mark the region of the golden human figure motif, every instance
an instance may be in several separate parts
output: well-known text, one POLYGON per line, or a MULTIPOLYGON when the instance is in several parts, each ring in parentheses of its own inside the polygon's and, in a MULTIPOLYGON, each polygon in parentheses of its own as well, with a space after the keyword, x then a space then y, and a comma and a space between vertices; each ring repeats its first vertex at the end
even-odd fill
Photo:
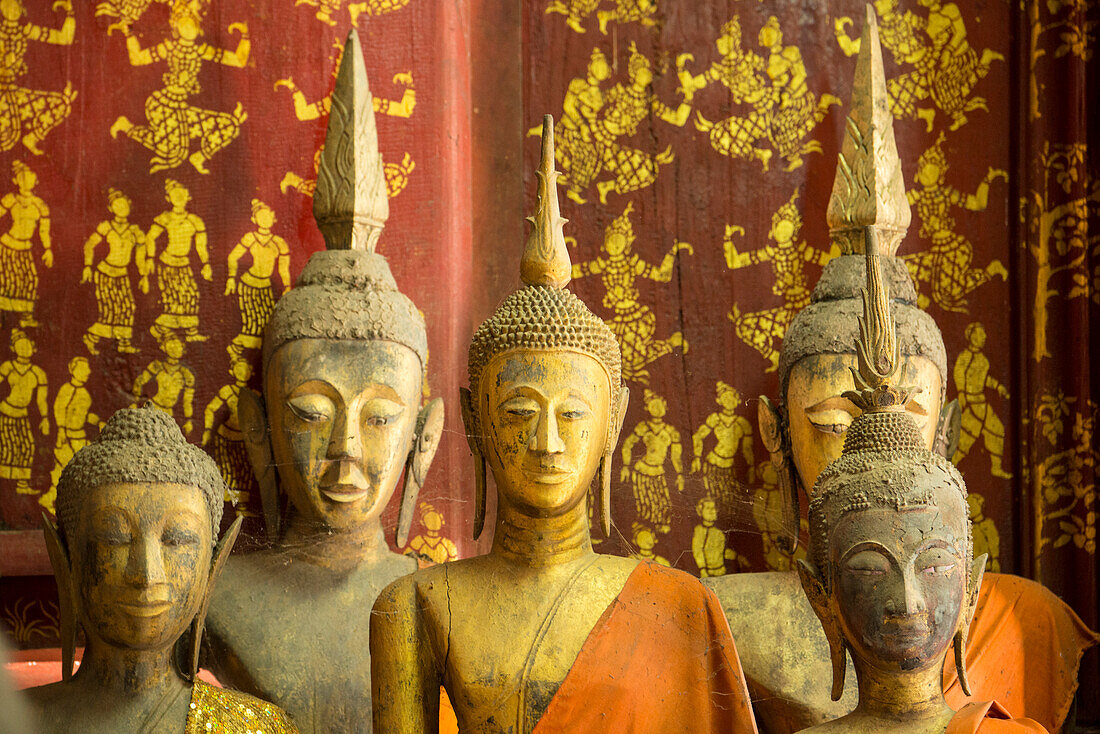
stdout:
POLYGON ((182 430, 185 435, 192 432, 193 401, 195 388, 195 375, 187 366, 181 363, 185 350, 185 343, 179 335, 173 332, 168 332, 161 339, 160 346, 165 355, 164 359, 154 359, 135 380, 132 390, 135 406, 142 401, 146 385, 150 382, 154 383, 156 390, 150 399, 153 405, 175 418, 177 406, 182 407, 183 422, 182 430))
POLYGON ((800 238, 802 219, 795 202, 799 193, 797 188, 789 200, 773 214, 769 235, 771 242, 757 249, 745 252, 738 251, 733 239, 734 234, 744 235, 744 229, 735 225, 726 225, 723 247, 726 262, 731 271, 766 262, 770 263, 774 277, 772 293, 785 301, 779 306, 743 314, 735 304, 729 316, 738 338, 759 352, 770 364, 766 371, 773 372, 778 368, 779 352, 776 345, 781 342, 794 315, 809 304, 811 292, 804 269, 807 264, 821 266, 840 253, 835 243, 829 252, 810 247, 800 238))
POLYGON ((12 329, 10 343, 14 358, 0 364, 0 382, 8 388, 7 393, 0 403, 0 479, 15 480, 17 494, 36 494, 30 484, 31 472, 35 450, 35 442, 30 421, 29 409, 32 402, 36 405, 40 418, 39 431, 44 437, 49 433, 49 421, 47 407, 47 378, 45 372, 30 361, 36 350, 36 346, 27 333, 20 328, 12 329))
POLYGON ((81 278, 81 283, 94 283, 99 316, 83 336, 83 342, 92 356, 99 353, 97 344, 100 339, 117 339, 119 353, 135 353, 139 350, 131 344, 135 307, 131 277, 131 263, 136 264, 136 268, 141 277, 139 284, 143 292, 148 293, 147 270, 144 245, 145 237, 140 227, 129 222, 128 218, 131 211, 131 200, 119 190, 110 187, 108 191, 108 207, 114 218, 100 223, 83 246, 84 266, 81 278), (101 242, 106 242, 108 252, 93 270, 95 250, 101 242))
POLYGON ((692 436, 693 454, 691 469, 693 474, 702 473, 707 496, 716 500, 718 508, 725 515, 732 513, 736 501, 743 490, 743 484, 736 478, 735 465, 739 451, 747 468, 747 483, 751 485, 755 479, 755 464, 752 441, 752 427, 748 420, 734 412, 742 402, 740 392, 724 382, 719 381, 716 386, 716 401, 720 409, 709 415, 692 436), (706 439, 713 433, 715 441, 713 448, 703 457, 706 439))
POLYGON ((622 446, 622 460, 621 481, 625 483, 629 481, 632 486, 638 522, 651 526, 657 533, 668 534, 671 523, 671 510, 670 495, 666 472, 666 462, 670 461, 675 474, 677 491, 682 492, 684 487, 682 459, 682 446, 679 431, 664 421, 667 408, 667 401, 647 388, 642 396, 648 417, 637 424, 622 446), (641 442, 645 452, 637 461, 633 460, 634 449, 641 442))
POLYGON ((682 249, 693 255, 693 248, 689 243, 676 242, 658 266, 650 265, 632 250, 635 236, 630 218, 634 206, 631 202, 607 228, 601 255, 591 261, 572 264, 572 278, 598 275, 604 287, 603 306, 611 311, 611 317, 606 321, 618 340, 622 351, 624 379, 648 385, 650 375, 647 366, 657 359, 670 353, 678 347, 687 352, 688 346, 681 332, 676 332, 666 339, 655 340, 656 316, 649 307, 641 303, 636 283, 637 278, 645 278, 658 283, 670 282, 676 256, 682 249))
POLYGON ((458 559, 457 547, 453 541, 441 535, 440 531, 445 523, 444 516, 431 503, 421 502, 419 506, 421 514, 421 521, 424 528, 424 532, 414 537, 409 544, 409 549, 416 553, 420 558, 437 564, 458 559))
POLYGON ((752 515, 761 536, 764 562, 769 571, 792 571, 796 560, 805 556, 805 548, 800 545, 794 553, 790 553, 782 539, 788 531, 784 526, 784 499, 775 465, 770 461, 764 461, 757 466, 757 476, 759 482, 756 486, 753 497, 752 515))
POLYGON ((21 140, 24 146, 36 156, 43 152, 38 146, 48 133, 71 115, 73 101, 77 95, 69 81, 60 92, 33 89, 19 85, 18 81, 28 73, 28 67, 25 58, 30 40, 55 45, 72 45, 75 34, 75 22, 71 0, 58 0, 51 6, 55 12, 63 12, 65 16, 59 30, 23 21, 27 14, 22 0, 0 0, 0 129, 0 150, 10 150, 21 140))
MULTIPOLYGON (((404 8, 409 4, 410 0, 363 0, 365 1, 347 3, 347 8, 352 26, 357 27, 359 15, 378 16, 404 8)), ((337 22, 336 16, 348 0, 295 0, 294 5, 307 5, 318 8, 315 14, 316 19, 334 27, 337 22)))
MULTIPOLYGON (((896 64, 911 69, 889 80, 888 85, 892 113, 899 118, 925 120, 927 131, 932 131, 937 108, 947 114, 950 130, 956 130, 967 122, 966 113, 976 110, 988 110, 985 98, 971 95, 976 84, 987 75, 993 62, 1005 60, 1003 54, 986 48, 980 55, 969 44, 965 22, 957 4, 935 0, 920 0, 920 5, 928 10, 927 18, 910 11, 901 12, 898 0, 877 0, 873 3, 879 15, 882 46, 890 51, 896 64), (921 106, 924 100, 931 100, 933 106, 921 106)), ((859 51, 859 39, 851 39, 846 31, 852 20, 842 16, 835 21, 836 34, 842 50, 852 56, 859 51)))
MULTIPOLYGON (((601 170, 600 152, 594 131, 605 101, 605 94, 600 85, 610 77, 611 68, 603 52, 597 47, 592 49, 585 77, 577 77, 570 81, 563 103, 562 114, 555 127, 555 135, 558 142, 556 149, 556 163, 562 170, 560 180, 569 198, 581 204, 585 203, 584 194, 601 170)), ((534 127, 530 133, 538 131, 534 127)))
POLYGON ((259 349, 262 344, 263 330, 270 318, 275 302, 273 293, 272 276, 277 267, 284 294, 290 287, 289 260, 289 246, 285 240, 272 232, 272 227, 276 221, 275 213, 271 207, 257 199, 252 199, 252 221, 258 229, 244 235, 228 256, 228 277, 224 295, 237 294, 242 322, 241 332, 231 342, 236 349, 259 349), (242 276, 238 285, 237 274, 239 262, 247 254, 252 258, 248 269, 242 276))
POLYGON ((953 372, 961 415, 958 449, 955 458, 956 463, 961 462, 980 438, 990 458, 992 476, 1007 479, 1013 475, 1002 467, 1004 449, 1005 429, 1003 424, 987 401, 986 389, 995 389, 1000 397, 1007 400, 1009 396, 1008 389, 991 375, 989 359, 982 353, 987 337, 984 327, 976 322, 969 325, 965 331, 967 346, 957 357, 953 372))
POLYGON ((638 551, 630 556, 639 560, 648 560, 667 567, 672 567, 668 559, 656 553, 657 536, 650 527, 641 523, 635 522, 632 525, 632 541, 638 551))
MULTIPOLYGON (((657 0, 615 0, 615 9, 598 10, 597 15, 600 33, 607 35, 607 25, 612 21, 620 23, 638 22, 645 27, 653 27, 656 23, 657 0)), ((567 25, 579 34, 587 32, 581 24, 601 5, 601 0, 550 0, 544 14, 558 13, 565 16, 567 25)))
POLYGON ((145 66, 164 60, 168 68, 163 77, 163 88, 152 92, 145 102, 146 125, 135 125, 125 116, 118 117, 109 130, 112 137, 123 134, 151 151, 150 173, 177 167, 186 160, 199 172, 205 174, 209 172, 204 164, 239 136, 241 124, 248 118, 240 102, 231 113, 204 109, 191 104, 187 101, 201 90, 198 77, 204 61, 242 69, 248 62, 251 44, 247 25, 243 22, 231 23, 228 31, 240 33, 240 39, 235 50, 218 49, 200 41, 202 14, 201 2, 173 2, 169 15, 170 37, 149 48, 142 48, 139 39, 131 34, 129 24, 118 25, 125 36, 129 60, 132 66, 145 66))
POLYGON ((972 491, 966 497, 972 524, 974 551, 976 556, 987 555, 986 570, 999 574, 1002 568, 999 559, 1000 540, 999 533, 993 519, 984 515, 985 497, 972 491))
POLYGON ((53 451, 54 459, 49 490, 39 498, 39 504, 51 514, 55 512, 56 491, 62 470, 76 452, 88 443, 87 426, 100 426, 100 418, 91 411, 92 398, 85 385, 91 374, 91 367, 87 358, 79 356, 69 360, 68 367, 70 378, 59 390, 53 402, 53 416, 58 431, 53 451))
POLYGON ((105 16, 115 18, 115 22, 108 26, 108 32, 132 25, 139 20, 153 2, 158 2, 162 4, 168 4, 172 0, 102 0, 96 4, 95 17, 105 16))
POLYGON ((232 360, 229 372, 234 381, 223 386, 205 408, 201 443, 212 456, 226 485, 225 500, 235 508, 236 517, 257 515, 248 505, 256 484, 246 450, 238 416, 238 402, 241 389, 245 387, 252 374, 252 365, 247 359, 237 358, 232 360), (225 420, 217 423, 217 416, 224 406, 227 414, 225 420))
POLYGON ((9 213, 12 221, 8 231, 0 236, 0 312, 11 312, 19 316, 19 325, 24 328, 38 326, 33 314, 38 296, 38 275, 32 251, 34 237, 36 232, 42 247, 42 262, 49 269, 53 264, 52 242, 50 232, 50 210, 44 201, 33 192, 38 180, 35 173, 21 161, 12 162, 13 182, 19 191, 7 194, 0 201, 0 218, 9 213))
POLYGON ((701 522, 693 529, 692 546, 692 554, 701 578, 723 576, 727 574, 726 561, 737 561, 739 566, 746 567, 745 563, 732 548, 727 548, 725 533, 716 526, 718 515, 718 506, 712 497, 707 496, 700 499, 696 505, 696 512, 701 522))
POLYGON ((955 232, 956 222, 950 211, 958 206, 973 212, 984 211, 988 205, 990 183, 1000 178, 1007 180, 1007 172, 991 167, 973 194, 966 194, 946 183, 946 174, 949 167, 942 147, 944 139, 942 132, 934 144, 920 156, 915 181, 921 188, 911 188, 907 193, 908 200, 916 209, 921 219, 920 236, 932 243, 929 249, 903 256, 917 287, 928 289, 931 295, 920 293, 917 304, 924 309, 931 301, 947 311, 968 312, 968 294, 996 276, 1007 280, 1007 270, 999 260, 992 260, 984 269, 971 267, 975 250, 969 240, 955 232))
POLYGON ((156 255, 157 242, 162 232, 167 234, 167 242, 155 265, 162 312, 156 319, 151 331, 157 339, 170 330, 183 330, 188 341, 203 341, 208 338, 199 334, 199 291, 192 269, 192 251, 198 256, 203 280, 212 281, 212 272, 207 246, 207 235, 204 221, 186 208, 191 196, 189 191, 183 184, 168 178, 165 182, 166 198, 173 208, 158 215, 146 236, 146 267, 152 269, 156 255))
POLYGON ((841 102, 832 94, 814 95, 807 83, 807 71, 800 50, 794 45, 784 46, 782 32, 777 18, 772 15, 758 33, 759 45, 767 51, 766 58, 742 48, 742 33, 739 19, 735 17, 723 26, 716 45, 723 58, 694 80, 698 86, 716 80, 728 88, 735 103, 752 105, 751 111, 744 115, 735 115, 717 122, 711 122, 696 112, 696 129, 706 133, 713 148, 722 155, 759 161, 766 172, 769 168, 771 159, 776 153, 786 161, 785 171, 791 171, 803 165, 805 154, 823 152, 819 141, 807 139, 832 106, 841 102))

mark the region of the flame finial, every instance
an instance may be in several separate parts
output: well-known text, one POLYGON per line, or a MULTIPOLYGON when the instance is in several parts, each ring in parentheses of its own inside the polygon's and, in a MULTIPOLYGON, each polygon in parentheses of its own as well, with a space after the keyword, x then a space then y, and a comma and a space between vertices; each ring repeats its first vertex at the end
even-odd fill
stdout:
POLYGON ((388 199, 382 158, 379 149, 373 102, 357 32, 353 28, 348 34, 335 82, 324 147, 321 153, 313 205, 314 217, 329 250, 350 249, 373 253, 389 215, 388 199))
POLYGON ((865 243, 863 228, 874 227, 877 231, 876 242, 882 256, 894 256, 912 220, 894 134, 876 17, 873 7, 868 4, 846 123, 846 129, 827 212, 827 219, 832 239, 845 254, 860 254, 865 243))
POLYGON ((568 220, 561 217, 557 192, 557 179, 560 174, 555 170, 554 161, 553 117, 547 113, 543 120, 541 162, 536 174, 538 178, 537 207, 534 215, 525 219, 534 226, 527 239, 521 262, 521 279, 524 284, 546 286, 562 289, 570 282, 572 268, 563 233, 563 226, 568 220))

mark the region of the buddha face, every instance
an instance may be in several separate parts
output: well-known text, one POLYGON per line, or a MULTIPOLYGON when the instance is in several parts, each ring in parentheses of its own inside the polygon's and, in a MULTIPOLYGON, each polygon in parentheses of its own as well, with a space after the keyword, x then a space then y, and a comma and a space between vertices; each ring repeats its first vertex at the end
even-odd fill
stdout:
POLYGON ((532 517, 549 517, 564 514, 584 500, 607 446, 610 415, 610 379, 604 367, 592 356, 561 350, 507 352, 492 359, 481 375, 478 408, 485 457, 497 482, 499 500, 532 517))
POLYGON ((196 615, 205 592, 211 565, 213 544, 210 512, 202 490, 190 485, 158 483, 112 483, 93 489, 84 499, 78 527, 66 530, 86 634, 113 647, 142 650, 165 649, 180 637, 196 615))
MULTIPOLYGON (((845 434, 853 419, 861 412, 843 393, 852 389, 852 368, 856 367, 856 354, 820 354, 804 358, 795 364, 790 373, 786 398, 791 447, 794 463, 803 487, 810 493, 820 473, 828 464, 840 456, 845 434)), ((936 435, 941 405, 941 377, 933 361, 925 357, 904 356, 895 383, 921 388, 907 407, 924 437, 927 449, 931 450, 936 435)))
POLYGON ((272 355, 265 380, 265 398, 274 459, 277 464, 282 487, 297 512, 322 525, 334 529, 349 529, 376 522, 392 495, 412 444, 421 395, 421 366, 418 356, 406 346, 388 341, 364 341, 309 338, 287 342, 272 355))
POLYGON ((966 503, 955 488, 943 484, 933 490, 933 504, 900 510, 875 508, 853 511, 843 515, 829 535, 829 554, 833 577, 831 583, 839 616, 840 631, 852 651, 853 656, 878 669, 896 673, 919 670, 942 663, 965 610, 970 569, 966 567, 966 503))

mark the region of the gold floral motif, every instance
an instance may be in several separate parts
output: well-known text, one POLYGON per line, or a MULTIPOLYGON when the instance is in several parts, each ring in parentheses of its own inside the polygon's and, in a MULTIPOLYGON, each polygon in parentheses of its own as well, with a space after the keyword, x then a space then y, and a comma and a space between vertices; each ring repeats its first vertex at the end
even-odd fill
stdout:
POLYGON ((1061 31, 1058 35, 1059 44, 1053 53, 1052 58, 1074 57, 1083 62, 1091 60, 1096 37, 1097 21, 1088 19, 1089 0, 1029 0, 1020 4, 1026 9, 1029 31, 1028 41, 1029 77, 1029 119, 1033 121, 1041 118, 1040 97, 1045 85, 1040 82, 1036 71, 1041 59, 1048 55, 1049 49, 1039 47, 1043 36, 1054 31, 1061 31), (1042 13, 1045 6, 1047 13, 1042 13))

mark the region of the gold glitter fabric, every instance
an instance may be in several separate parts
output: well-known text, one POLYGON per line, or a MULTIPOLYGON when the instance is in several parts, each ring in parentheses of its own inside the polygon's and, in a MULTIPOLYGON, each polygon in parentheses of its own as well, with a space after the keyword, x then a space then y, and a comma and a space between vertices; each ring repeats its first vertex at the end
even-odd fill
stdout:
POLYGON ((298 730, 286 713, 274 705, 243 693, 211 686, 196 680, 192 690, 189 714, 186 723, 185 734, 298 734, 298 730))

